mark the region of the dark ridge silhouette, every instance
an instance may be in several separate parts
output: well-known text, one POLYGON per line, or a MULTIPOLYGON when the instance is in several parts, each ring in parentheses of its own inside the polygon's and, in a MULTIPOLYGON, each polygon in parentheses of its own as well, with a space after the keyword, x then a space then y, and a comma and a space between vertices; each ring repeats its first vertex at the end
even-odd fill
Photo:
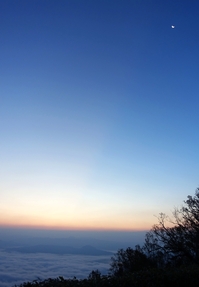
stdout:
POLYGON ((6 248, 10 246, 10 242, 5 242, 7 241, 0 240, 0 247, 1 249, 6 248))
POLYGON ((5 235, 4 229, 0 228, 1 238, 0 238, 4 243, 6 247, 18 247, 40 245, 46 245, 67 246, 71 246, 77 248, 88 245, 92 246, 98 249, 107 250, 115 252, 120 248, 126 248, 130 246, 135 246, 138 244, 143 244, 145 236, 146 231, 137 231, 127 232, 130 234, 126 236, 126 231, 122 236, 123 232, 114 234, 114 232, 112 233, 110 238, 106 240, 106 231, 103 236, 103 232, 99 234, 98 233, 90 235, 87 237, 79 235, 75 236, 59 237, 53 238, 53 233, 49 236, 44 235, 45 231, 41 234, 37 234, 32 236, 25 234, 18 234, 15 230, 11 230, 9 235, 5 235), (99 238, 100 236, 105 238, 99 238))
POLYGON ((111 255, 114 253, 107 251, 101 250, 91 246, 87 245, 80 248, 77 248, 69 246, 65 246, 47 245, 36 245, 34 246, 12 247, 8 248, 5 249, 6 252, 14 252, 12 251, 23 253, 47 253, 63 255, 63 254, 82 255, 100 256, 105 255, 111 255))

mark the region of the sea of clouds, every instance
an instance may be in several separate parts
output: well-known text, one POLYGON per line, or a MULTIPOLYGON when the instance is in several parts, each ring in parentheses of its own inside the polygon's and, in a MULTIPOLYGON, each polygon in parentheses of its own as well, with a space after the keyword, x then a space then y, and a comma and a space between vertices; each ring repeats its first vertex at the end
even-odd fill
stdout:
MULTIPOLYGON (((87 278, 92 270, 98 270, 103 274, 107 274, 110 267, 111 255, 81 255, 64 254, 42 253, 36 253, 32 247, 39 245, 50 246, 70 246, 76 248, 81 248, 87 246, 93 247, 102 250, 110 251, 114 254, 121 248, 134 247, 137 243, 142 245, 145 236, 145 232, 116 232, 109 231, 103 232, 91 231, 93 232, 83 231, 62 231, 42 230, 2 228, 1 226, 0 231, 0 287, 11 287, 26 282, 31 282, 39 278, 42 280, 50 278, 55 278, 62 276, 67 279, 72 279, 75 277, 79 279, 87 278), (32 253, 20 252, 15 248, 24 247, 32 248, 32 253)), ((93 250, 89 248, 89 252, 93 250)))
POLYGON ((18 285, 24 282, 36 280, 36 279, 41 278, 39 279, 55 278, 59 276, 63 276, 65 278, 73 278, 74 276, 79 279, 87 278, 90 272, 97 269, 103 274, 107 274, 110 266, 110 260, 111 256, 95 256, 73 255, 56 255, 52 254, 36 253, 26 254, 15 252, 6 252, 0 249, 0 287, 11 287, 15 285, 18 285))

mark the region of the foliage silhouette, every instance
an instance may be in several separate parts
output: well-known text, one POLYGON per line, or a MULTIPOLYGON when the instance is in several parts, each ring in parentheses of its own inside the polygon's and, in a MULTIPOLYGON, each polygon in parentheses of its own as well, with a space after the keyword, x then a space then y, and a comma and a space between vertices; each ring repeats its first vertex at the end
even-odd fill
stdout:
POLYGON ((155 224, 150 231, 146 234, 145 243, 143 248, 145 252, 148 257, 155 261, 158 266, 171 265, 175 265, 191 263, 199 264, 199 188, 197 188, 194 196, 189 195, 187 200, 183 202, 186 204, 179 209, 176 208, 173 213, 173 216, 170 220, 165 214, 161 213, 158 219, 158 224, 155 224))
POLYGON ((121 277, 115 276, 101 276, 99 281, 95 282, 92 278, 88 279, 78 280, 76 278, 72 279, 64 279, 63 277, 59 277, 54 279, 50 278, 43 281, 37 281, 24 283, 17 287, 82 287, 161 287, 179 287, 186 286, 193 287, 198 286, 199 280, 199 267, 195 265, 189 265, 185 267, 173 267, 161 269, 155 268, 150 269, 127 274, 121 277))
POLYGON ((121 249, 111 258, 110 271, 112 275, 118 276, 122 276, 126 273, 131 273, 137 271, 143 270, 147 268, 152 267, 153 265, 152 261, 146 255, 143 251, 143 250, 138 244, 134 249, 130 248, 130 247, 125 250, 121 249))

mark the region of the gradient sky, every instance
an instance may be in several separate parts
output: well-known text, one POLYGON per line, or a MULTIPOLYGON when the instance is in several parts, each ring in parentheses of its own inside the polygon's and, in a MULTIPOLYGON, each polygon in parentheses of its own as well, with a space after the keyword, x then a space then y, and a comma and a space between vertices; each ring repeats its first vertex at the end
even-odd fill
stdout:
POLYGON ((170 1, 150 0, 58 0, 0 0, 0 146, 0 225, 32 226, 52 228, 87 229, 148 229, 157 221, 154 216, 162 212, 169 213, 176 206, 180 206, 189 194, 193 195, 199 183, 199 79, 199 1, 195 0, 170 1))

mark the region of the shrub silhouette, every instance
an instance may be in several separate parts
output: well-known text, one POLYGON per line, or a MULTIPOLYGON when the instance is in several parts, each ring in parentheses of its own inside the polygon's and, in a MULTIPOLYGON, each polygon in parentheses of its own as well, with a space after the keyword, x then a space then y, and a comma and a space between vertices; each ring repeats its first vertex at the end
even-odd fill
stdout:
POLYGON ((121 249, 111 258, 110 271, 112 275, 121 276, 122 276, 126 273, 131 273, 137 271, 143 270, 147 268, 152 267, 152 261, 146 255, 143 251, 143 250, 138 244, 134 249, 130 248, 130 247, 125 250, 121 249))
POLYGON ((146 235, 144 249, 147 256, 155 261, 157 265, 164 265, 168 264, 173 265, 185 264, 190 263, 199 264, 199 190, 198 187, 193 197, 189 195, 187 200, 183 202, 186 204, 179 209, 174 209, 173 216, 170 220, 165 214, 161 213, 158 219, 158 224, 155 224, 152 228, 146 235))

